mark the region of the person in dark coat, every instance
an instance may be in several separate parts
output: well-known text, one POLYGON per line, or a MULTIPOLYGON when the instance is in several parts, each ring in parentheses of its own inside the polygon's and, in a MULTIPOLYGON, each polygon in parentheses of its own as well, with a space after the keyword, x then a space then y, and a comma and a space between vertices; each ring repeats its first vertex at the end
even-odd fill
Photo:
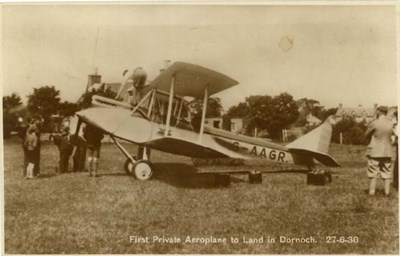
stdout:
POLYGON ((23 173, 23 177, 26 177, 27 175, 27 167, 29 162, 28 159, 28 154, 27 149, 25 143, 28 129, 30 125, 31 119, 29 116, 26 120, 27 122, 27 123, 20 125, 18 129, 18 136, 21 138, 22 142, 22 147, 24 154, 24 160, 23 173))
POLYGON ((72 134, 70 137, 70 140, 72 144, 75 148, 72 159, 73 159, 73 172, 83 172, 85 168, 86 154, 86 150, 87 150, 86 146, 86 142, 83 138, 76 134, 72 134))
POLYGON ((84 129, 84 137, 86 141, 87 147, 88 162, 89 172, 89 176, 92 176, 97 177, 98 160, 100 156, 101 140, 104 138, 103 133, 100 129, 96 127, 91 125, 87 125, 84 129))
POLYGON ((64 129, 63 127, 63 133, 61 136, 59 150, 60 155, 59 166, 59 171, 60 173, 64 173, 68 172, 68 169, 69 159, 73 151, 74 147, 71 142, 70 140, 69 127, 65 127, 64 129))
POLYGON ((391 137, 394 133, 393 125, 392 121, 388 119, 386 115, 388 111, 387 107, 382 106, 377 108, 377 119, 368 124, 368 128, 366 132, 367 137, 370 138, 370 142, 367 148, 368 166, 367 175, 370 180, 370 185, 369 192, 370 196, 375 194, 376 184, 377 178, 380 176, 384 181, 384 186, 385 194, 389 196, 390 190, 390 179, 392 178, 391 167, 391 159, 393 152, 391 137))
POLYGON ((42 118, 39 116, 37 116, 33 118, 32 123, 30 127, 32 127, 35 129, 37 138, 37 146, 34 151, 33 153, 34 161, 34 170, 33 172, 34 176, 40 176, 40 163, 41 143, 41 132, 42 118))

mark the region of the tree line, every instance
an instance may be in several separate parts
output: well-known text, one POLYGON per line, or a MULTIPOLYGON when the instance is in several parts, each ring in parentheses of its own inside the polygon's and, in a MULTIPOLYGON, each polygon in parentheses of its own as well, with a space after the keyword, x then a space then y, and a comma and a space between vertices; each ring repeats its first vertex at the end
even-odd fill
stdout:
POLYGON ((10 94, 12 95, 2 97, 3 115, 3 137, 8 138, 13 130, 17 129, 18 123, 18 117, 27 118, 25 117, 40 116, 44 120, 42 128, 44 132, 52 132, 52 117, 57 116, 61 118, 74 115, 77 110, 88 107, 91 103, 91 98, 94 94, 111 98, 115 98, 116 93, 108 88, 104 88, 104 83, 100 88, 92 90, 83 94, 78 102, 74 103, 66 101, 61 101, 60 95, 60 91, 55 88, 55 86, 43 86, 39 88, 34 88, 33 93, 27 96, 28 99, 26 108, 23 106, 21 97, 15 93, 10 94))
MULTIPOLYGON (((244 101, 230 107, 225 114, 219 97, 211 97, 208 103, 206 113, 206 117, 223 117, 223 129, 230 130, 231 119, 236 118, 241 118, 245 125, 242 133, 252 136, 255 129, 267 132, 269 138, 276 140, 282 139, 282 129, 287 129, 291 127, 304 127, 307 123, 307 116, 311 114, 323 122, 328 116, 336 113, 336 108, 326 109, 320 105, 319 101, 312 99, 304 98, 296 100, 288 93, 284 92, 276 96, 264 95, 257 95, 246 97, 244 101)), ((4 137, 7 137, 17 124, 17 120, 18 116, 28 116, 39 115, 43 117, 44 121, 44 131, 51 131, 51 117, 55 115, 62 117, 73 115, 78 110, 90 106, 92 95, 98 95, 110 98, 115 98, 116 93, 102 85, 99 89, 84 93, 77 104, 66 101, 61 101, 60 95, 60 91, 53 86, 45 86, 38 88, 34 88, 32 94, 28 95, 27 108, 21 108, 22 102, 21 97, 14 93, 9 96, 3 97, 3 117, 4 137)), ((351 144, 366 144, 364 133, 366 129, 366 123, 358 123, 351 118, 345 118, 338 123, 334 128, 332 138, 333 142, 339 142, 339 134, 342 133, 344 143, 351 144)), ((198 109, 197 114, 193 115, 194 122, 200 122, 202 102, 193 102, 192 104, 198 109)), ((311 126, 304 129, 311 129, 311 126)))

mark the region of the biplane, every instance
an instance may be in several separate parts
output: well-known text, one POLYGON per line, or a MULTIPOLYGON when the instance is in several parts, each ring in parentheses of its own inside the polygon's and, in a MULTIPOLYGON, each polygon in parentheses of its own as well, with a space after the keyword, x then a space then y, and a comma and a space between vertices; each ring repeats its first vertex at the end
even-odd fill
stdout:
POLYGON ((278 145, 262 139, 237 134, 205 125, 208 100, 210 96, 227 89, 238 84, 236 80, 218 72, 200 66, 182 62, 176 62, 171 65, 147 86, 143 90, 143 96, 138 104, 133 106, 129 103, 93 95, 91 107, 75 113, 79 119, 77 133, 82 122, 98 127, 108 135, 126 157, 125 172, 132 174, 139 180, 148 180, 152 175, 152 165, 150 161, 150 150, 156 150, 194 158, 226 158, 245 159, 258 158, 278 163, 304 165, 312 169, 316 160, 326 166, 335 167, 339 165, 328 153, 332 130, 333 121, 329 118, 320 126, 286 146, 278 145), (200 127, 194 128, 189 118, 190 114, 188 97, 202 101, 202 105, 200 127), (139 146, 138 156, 134 157, 121 145, 121 140, 130 142, 139 146))

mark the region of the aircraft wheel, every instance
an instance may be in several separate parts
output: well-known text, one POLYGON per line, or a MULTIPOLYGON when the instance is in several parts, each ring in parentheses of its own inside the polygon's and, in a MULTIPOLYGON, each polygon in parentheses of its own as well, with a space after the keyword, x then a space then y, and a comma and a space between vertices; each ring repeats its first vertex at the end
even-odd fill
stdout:
POLYGON ((139 180, 143 180, 142 181, 150 179, 152 175, 152 167, 150 161, 144 160, 138 160, 134 166, 134 169, 133 169, 135 177, 139 180))
MULTIPOLYGON (((135 163, 131 163, 133 162, 129 159, 126 159, 124 166, 124 168, 125 172, 129 175, 134 175, 133 169, 134 170, 135 163)), ((134 157, 132 158, 136 160, 136 157, 134 157)))

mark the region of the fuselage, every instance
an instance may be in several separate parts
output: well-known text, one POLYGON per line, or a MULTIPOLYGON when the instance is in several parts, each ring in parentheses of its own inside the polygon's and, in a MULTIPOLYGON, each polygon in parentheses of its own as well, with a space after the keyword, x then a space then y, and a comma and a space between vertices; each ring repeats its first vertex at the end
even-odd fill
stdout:
POLYGON ((118 138, 166 152, 193 157, 227 157, 245 159, 255 158, 278 163, 294 163, 293 157, 289 150, 283 146, 271 143, 263 139, 255 138, 236 134, 219 129, 208 127, 202 136, 201 142, 199 142, 199 133, 186 129, 170 126, 167 135, 165 135, 165 125, 160 123, 153 122, 145 118, 138 113, 132 114, 129 109, 114 107, 93 106, 93 107, 76 113, 77 116, 85 122, 100 128, 106 133, 118 138), (174 139, 179 146, 179 142, 185 143, 183 147, 174 147, 171 144, 161 143, 164 138, 174 139), (201 149, 207 150, 208 154, 202 154, 201 149), (216 152, 214 154, 209 152, 216 152))

